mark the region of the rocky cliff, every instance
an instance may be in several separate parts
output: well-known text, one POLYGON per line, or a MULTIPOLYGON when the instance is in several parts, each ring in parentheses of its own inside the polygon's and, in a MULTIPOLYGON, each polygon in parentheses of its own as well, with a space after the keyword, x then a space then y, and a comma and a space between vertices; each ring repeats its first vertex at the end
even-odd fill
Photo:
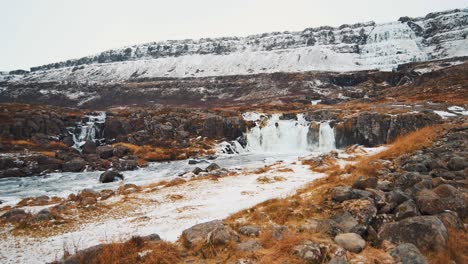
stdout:
POLYGON ((340 26, 336 28, 326 26, 306 29, 298 32, 277 32, 241 37, 230 37, 211 39, 165 41, 132 46, 103 52, 95 55, 32 68, 30 73, 15 71, 12 75, 0 76, 5 80, 28 82, 73 82, 88 83, 118 82, 148 78, 173 77, 195 77, 237 75, 244 75, 260 73, 318 71, 335 71, 339 72, 374 69, 391 70, 400 64, 468 55, 468 41, 466 37, 468 30, 468 9, 457 9, 445 12, 431 13, 421 18, 402 17, 396 22, 378 24, 371 22, 340 26))

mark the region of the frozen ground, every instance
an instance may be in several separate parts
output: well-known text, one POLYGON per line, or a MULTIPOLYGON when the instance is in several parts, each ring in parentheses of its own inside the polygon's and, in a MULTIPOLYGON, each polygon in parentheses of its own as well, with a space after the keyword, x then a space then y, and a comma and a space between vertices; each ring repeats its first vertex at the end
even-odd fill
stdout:
MULTIPOLYGON (((129 196, 138 202, 134 210, 121 217, 103 217, 91 223, 82 224, 72 231, 47 237, 37 238, 22 235, 12 236, 9 229, 0 230, 0 263, 39 263, 52 261, 61 257, 65 249, 71 252, 105 242, 128 239, 134 235, 140 235, 159 234, 163 240, 176 241, 183 230, 196 224, 217 219, 223 219, 236 212, 253 206, 266 200, 291 195, 296 190, 307 183, 325 175, 310 171, 308 166, 302 165, 297 155, 270 155, 262 154, 244 154, 219 157, 217 163, 225 167, 239 172, 237 176, 220 177, 218 181, 206 180, 189 181, 185 184, 161 189, 155 191, 134 193, 129 196), (285 181, 274 181, 270 183, 258 183, 257 178, 261 176, 266 176, 272 178, 276 176, 284 177, 285 181), (258 168, 273 164, 271 170, 259 174, 254 172, 254 168, 258 168), (291 168, 291 172, 277 171, 283 168, 291 168), (174 195, 182 195, 181 199, 170 199, 174 195)), ((177 175, 179 171, 185 171, 193 167, 184 161, 162 164, 154 164, 149 168, 144 170, 126 173, 126 182, 133 182, 139 184, 146 184, 177 175)), ((73 175, 61 174, 57 178, 64 177, 60 189, 68 189, 63 194, 87 187, 98 189, 102 188, 95 181, 96 173, 78 174, 73 175), (74 188, 67 188, 70 184, 74 188)), ((42 183, 32 188, 38 192, 34 195, 40 195, 42 183)), ((385 148, 367 149, 368 154, 375 153, 385 148)), ((107 202, 123 202, 118 196, 107 202)), ((33 211, 38 211, 44 207, 26 209, 33 211)), ((339 160, 340 166, 345 164, 345 160, 339 160)), ((339 156, 345 158, 350 156, 344 153, 339 156)), ((310 153, 309 156, 315 156, 320 153, 310 153)), ((44 185, 52 187, 53 182, 44 185)), ((117 187, 118 183, 114 183, 113 188, 117 187)))

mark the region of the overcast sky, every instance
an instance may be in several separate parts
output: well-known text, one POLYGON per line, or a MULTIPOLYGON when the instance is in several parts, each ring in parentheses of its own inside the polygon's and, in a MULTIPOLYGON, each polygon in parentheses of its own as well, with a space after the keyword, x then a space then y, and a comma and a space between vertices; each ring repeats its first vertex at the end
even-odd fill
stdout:
POLYGON ((26 69, 30 67, 84 56, 122 46, 161 40, 226 36, 239 36, 274 31, 294 31, 306 28, 325 25, 336 26, 346 23, 369 21, 384 22, 393 21, 402 16, 423 16, 429 12, 468 7, 468 0, 283 0, 131 0, 126 1, 120 0, 0 0, 0 70, 26 69))

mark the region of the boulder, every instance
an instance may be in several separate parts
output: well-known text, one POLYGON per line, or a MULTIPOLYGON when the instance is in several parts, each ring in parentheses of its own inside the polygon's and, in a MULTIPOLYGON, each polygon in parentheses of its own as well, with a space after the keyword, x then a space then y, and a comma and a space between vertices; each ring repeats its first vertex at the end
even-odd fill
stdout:
POLYGON ((118 171, 106 171, 100 175, 99 180, 102 183, 107 183, 115 181, 119 179, 122 180, 124 179, 124 176, 118 171))
POLYGON ((14 208, 16 209, 12 209, 3 214, 0 218, 4 219, 11 222, 15 222, 23 220, 28 217, 29 213, 28 215, 24 210, 14 208))
POLYGON ((34 216, 33 216, 32 220, 37 222, 46 221, 50 220, 54 218, 49 209, 47 208, 44 209, 39 212, 39 213, 34 216))
POLYGON ((397 206, 394 212, 395 214, 396 219, 399 220, 406 218, 420 215, 420 213, 415 202, 412 200, 408 200, 397 206))
POLYGON ((448 168, 452 171, 457 171, 462 170, 468 167, 468 160, 462 157, 456 156, 450 159, 447 165, 448 168))
POLYGON ((389 253, 394 259, 396 263, 407 264, 426 264, 427 262, 426 260, 419 250, 414 244, 408 243, 404 243, 399 245, 390 251, 389 253))
POLYGON ((240 228, 239 229, 239 233, 246 236, 253 237, 258 237, 260 234, 260 228, 256 226, 250 225, 246 226, 244 226, 240 228))
POLYGON ((221 220, 215 220, 209 222, 198 224, 187 229, 182 232, 182 236, 183 242, 185 247, 190 248, 197 242, 205 242, 210 243, 214 245, 223 245, 231 241, 239 242, 239 237, 234 230, 233 230, 221 220))
POLYGON ((117 145, 113 150, 113 155, 117 157, 121 158, 130 153, 130 149, 128 147, 121 145, 117 145))
POLYGON ((197 175, 201 173, 202 172, 204 172, 204 170, 199 167, 195 167, 192 172, 193 174, 197 175))
POLYGON ((305 263, 312 264, 318 264, 323 263, 326 253, 325 255, 325 250, 322 249, 320 245, 311 241, 305 241, 300 244, 294 247, 293 248, 293 254, 299 258, 305 261, 305 263))
POLYGON ((436 214, 441 213, 445 210, 445 206, 440 198, 436 193, 431 190, 424 189, 416 194, 416 201, 421 213, 426 214, 432 215, 436 214))
POLYGON ((99 156, 99 157, 103 159, 107 159, 113 156, 114 149, 110 146, 100 146, 96 148, 96 152, 99 156))
POLYGON ((95 154, 96 152, 96 144, 92 141, 86 141, 84 145, 81 147, 82 153, 83 154, 95 154))
POLYGON ((373 189, 377 187, 377 178, 373 177, 367 178, 365 178, 361 176, 353 183, 352 187, 356 189, 359 189, 364 190, 368 188, 369 188, 373 189))
POLYGON ((84 170, 86 165, 86 162, 81 158, 73 158, 72 160, 68 161, 63 164, 62 169, 65 172, 80 172, 84 170))
POLYGON ((208 172, 216 171, 217 170, 221 169, 221 167, 215 163, 211 163, 205 170, 208 172))
POLYGON ((347 250, 355 253, 359 253, 360 252, 365 248, 366 244, 365 240, 359 235, 355 233, 344 233, 336 236, 335 235, 334 241, 340 246, 347 250))
POLYGON ((442 202, 444 209, 452 210, 456 212, 463 218, 468 215, 468 210, 467 206, 466 199, 461 191, 451 185, 447 184, 442 184, 432 190, 439 197, 442 202))
POLYGON ((371 196, 372 195, 370 192, 351 188, 350 186, 340 186, 333 188, 331 191, 331 195, 333 200, 339 202, 341 202, 352 199, 366 198, 371 196))
POLYGON ((260 249, 263 247, 257 241, 253 240, 247 240, 247 241, 240 243, 237 246, 237 250, 242 251, 255 251, 260 249))
POLYGON ((143 239, 143 240, 152 242, 157 241, 161 241, 161 239, 159 235, 157 234, 151 234, 149 235, 140 237, 143 239))
POLYGON ((441 220, 435 216, 416 216, 414 217, 410 217, 397 222, 384 224, 379 232, 379 236, 384 239, 396 244, 405 243, 412 243, 417 246, 421 250, 436 250, 444 248, 447 245, 448 233, 446 228, 441 220))

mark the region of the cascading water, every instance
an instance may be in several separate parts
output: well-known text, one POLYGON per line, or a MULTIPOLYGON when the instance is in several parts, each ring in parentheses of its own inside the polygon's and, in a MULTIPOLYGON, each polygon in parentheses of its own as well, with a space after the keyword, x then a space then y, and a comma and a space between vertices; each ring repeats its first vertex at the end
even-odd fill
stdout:
POLYGON ((106 119, 106 112, 99 112, 96 114, 85 115, 85 120, 77 124, 77 126, 71 131, 69 131, 73 138, 74 143, 73 148, 77 149, 77 150, 81 151, 81 147, 88 141, 96 142, 100 142, 103 137, 103 125, 106 119))
POLYGON ((281 120, 281 114, 274 114, 270 117, 264 114, 252 113, 244 113, 243 116, 246 121, 255 121, 256 125, 245 133, 246 145, 243 149, 238 142, 230 143, 231 147, 238 153, 244 152, 259 153, 281 153, 300 154, 314 151, 317 152, 326 152, 335 149, 335 137, 333 129, 328 122, 322 122, 318 125, 317 137, 310 137, 310 133, 314 133, 310 122, 306 121, 303 114, 297 114, 296 119, 286 120, 281 120))
POLYGON ((308 122, 304 119, 303 115, 298 115, 296 120, 280 120, 281 115, 277 114, 273 114, 271 118, 258 121, 256 126, 246 133, 247 144, 245 149, 250 152, 268 152, 291 153, 306 152, 308 151, 307 136, 309 128, 308 122))
POLYGON ((319 140, 318 144, 319 148, 319 151, 323 152, 327 152, 332 150, 336 148, 335 140, 335 136, 333 128, 332 129, 329 123, 330 122, 323 122, 320 124, 319 135, 319 140))

